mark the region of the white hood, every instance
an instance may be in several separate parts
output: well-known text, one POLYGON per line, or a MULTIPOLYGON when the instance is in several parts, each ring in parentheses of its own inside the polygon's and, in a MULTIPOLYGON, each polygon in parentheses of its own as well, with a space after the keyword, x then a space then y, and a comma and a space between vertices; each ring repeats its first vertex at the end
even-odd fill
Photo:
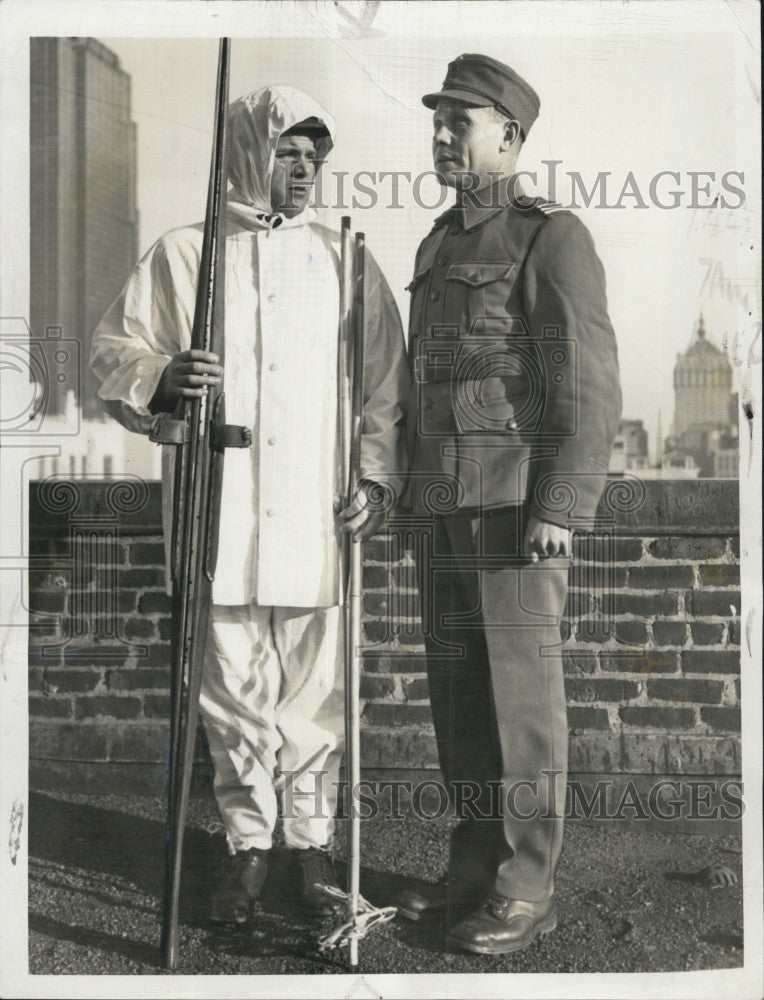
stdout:
POLYGON ((324 159, 332 149, 335 125, 332 117, 315 101, 305 93, 287 86, 261 88, 230 103, 227 114, 228 142, 228 176, 232 186, 228 200, 238 202, 266 215, 273 213, 270 197, 271 180, 279 136, 294 126, 309 119, 318 120, 327 130, 330 136, 317 138, 316 147, 319 158, 324 159))

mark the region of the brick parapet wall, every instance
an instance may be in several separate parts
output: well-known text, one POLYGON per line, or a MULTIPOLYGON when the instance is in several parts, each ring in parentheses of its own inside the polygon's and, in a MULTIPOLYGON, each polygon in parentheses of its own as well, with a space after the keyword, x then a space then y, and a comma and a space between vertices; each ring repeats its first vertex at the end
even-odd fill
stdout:
MULTIPOLYGON (((576 538, 566 617, 561 626, 569 710, 571 772, 578 774, 736 775, 740 774, 740 611, 737 483, 730 481, 647 483, 640 507, 616 516, 597 537, 576 538)), ((31 490, 29 606, 30 612, 30 753, 34 776, 48 770, 63 779, 69 765, 145 764, 162 774, 168 747, 170 602, 165 592, 158 484, 128 488, 120 501, 119 484, 85 483, 56 503, 49 485, 31 490)), ((366 545, 364 573, 365 632, 369 646, 364 661, 362 746, 365 766, 377 770, 419 770, 437 767, 429 706, 412 553, 403 543, 409 527, 399 519, 391 532, 366 545)))

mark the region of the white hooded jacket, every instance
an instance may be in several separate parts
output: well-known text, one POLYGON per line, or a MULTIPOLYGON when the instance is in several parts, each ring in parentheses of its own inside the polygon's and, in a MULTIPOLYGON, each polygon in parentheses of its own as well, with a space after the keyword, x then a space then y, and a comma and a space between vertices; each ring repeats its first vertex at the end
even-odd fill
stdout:
MULTIPOLYGON (((338 603, 338 534, 334 507, 337 496, 336 450, 337 398, 336 368, 339 309, 339 235, 318 224, 312 207, 290 219, 271 213, 270 184, 278 138, 284 131, 308 119, 319 119, 330 135, 317 143, 321 159, 332 149, 333 120, 314 100, 290 87, 270 87, 237 100, 229 108, 229 200, 226 243, 224 384, 227 422, 252 428, 252 448, 226 450, 221 497, 220 544, 213 603, 316 607, 338 603)), ((147 434, 157 418, 147 409, 165 367, 173 355, 189 348, 203 230, 200 223, 167 233, 146 253, 94 334, 90 365, 102 383, 99 396, 106 410, 130 430, 147 434)), ((405 467, 402 429, 408 377, 402 327, 391 292, 371 255, 367 252, 366 285, 365 399, 361 465, 363 477, 401 488, 405 467)), ((166 542, 171 537, 174 448, 163 449, 163 516, 166 542)))

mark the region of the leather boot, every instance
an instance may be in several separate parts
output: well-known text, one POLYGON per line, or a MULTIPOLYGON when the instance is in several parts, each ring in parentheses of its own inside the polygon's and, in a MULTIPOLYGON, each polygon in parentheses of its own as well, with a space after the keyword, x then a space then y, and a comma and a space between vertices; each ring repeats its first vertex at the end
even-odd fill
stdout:
POLYGON ((268 865, 268 850, 251 848, 245 851, 239 851, 225 858, 218 872, 217 885, 211 896, 209 918, 212 923, 223 925, 241 925, 248 920, 265 881, 268 865))
POLYGON ((493 893, 484 900, 481 906, 451 928, 447 941, 450 946, 472 952, 484 954, 504 954, 523 949, 539 937, 553 931, 556 926, 556 910, 554 895, 541 902, 530 902, 512 899, 493 893))
POLYGON ((476 902, 485 891, 466 880, 444 875, 435 883, 404 887, 396 893, 392 904, 398 908, 398 914, 408 920, 417 921, 426 916, 465 906, 472 902, 476 902))
POLYGON ((339 887, 331 856, 327 849, 312 847, 305 849, 292 849, 291 853, 296 870, 303 903, 308 912, 315 915, 330 915, 343 905, 339 899, 335 901, 318 887, 322 886, 339 887))

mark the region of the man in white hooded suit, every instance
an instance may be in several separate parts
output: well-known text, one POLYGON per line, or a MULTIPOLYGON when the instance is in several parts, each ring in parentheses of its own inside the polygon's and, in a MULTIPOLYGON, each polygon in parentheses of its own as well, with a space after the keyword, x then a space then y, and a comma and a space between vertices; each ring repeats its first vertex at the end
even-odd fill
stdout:
MULTIPOLYGON (((313 884, 336 882, 327 848, 332 837, 343 736, 342 644, 338 570, 339 530, 365 539, 379 527, 383 516, 367 507, 369 483, 400 491, 405 460, 401 433, 408 382, 404 340, 392 293, 374 260, 367 252, 365 282, 365 399, 360 483, 351 505, 337 514, 337 352, 339 309, 339 235, 318 224, 309 202, 318 169, 333 145, 333 120, 313 99, 289 87, 267 87, 234 101, 228 108, 229 190, 226 241, 224 370, 214 355, 189 350, 202 238, 202 224, 170 231, 147 252, 95 332, 90 364, 102 383, 99 396, 106 410, 130 430, 148 434, 161 411, 173 410, 180 397, 198 396, 223 379, 227 422, 252 428, 252 448, 227 450, 221 492, 220 544, 200 705, 215 770, 215 793, 230 848, 211 900, 210 917, 215 923, 242 923, 249 917, 267 872, 267 859, 279 810, 274 779, 309 768, 291 783, 282 821, 286 845, 292 850, 304 902, 311 911, 327 912, 327 902, 313 884)), ((165 539, 170 539, 174 450, 163 449, 163 504, 165 539)))

